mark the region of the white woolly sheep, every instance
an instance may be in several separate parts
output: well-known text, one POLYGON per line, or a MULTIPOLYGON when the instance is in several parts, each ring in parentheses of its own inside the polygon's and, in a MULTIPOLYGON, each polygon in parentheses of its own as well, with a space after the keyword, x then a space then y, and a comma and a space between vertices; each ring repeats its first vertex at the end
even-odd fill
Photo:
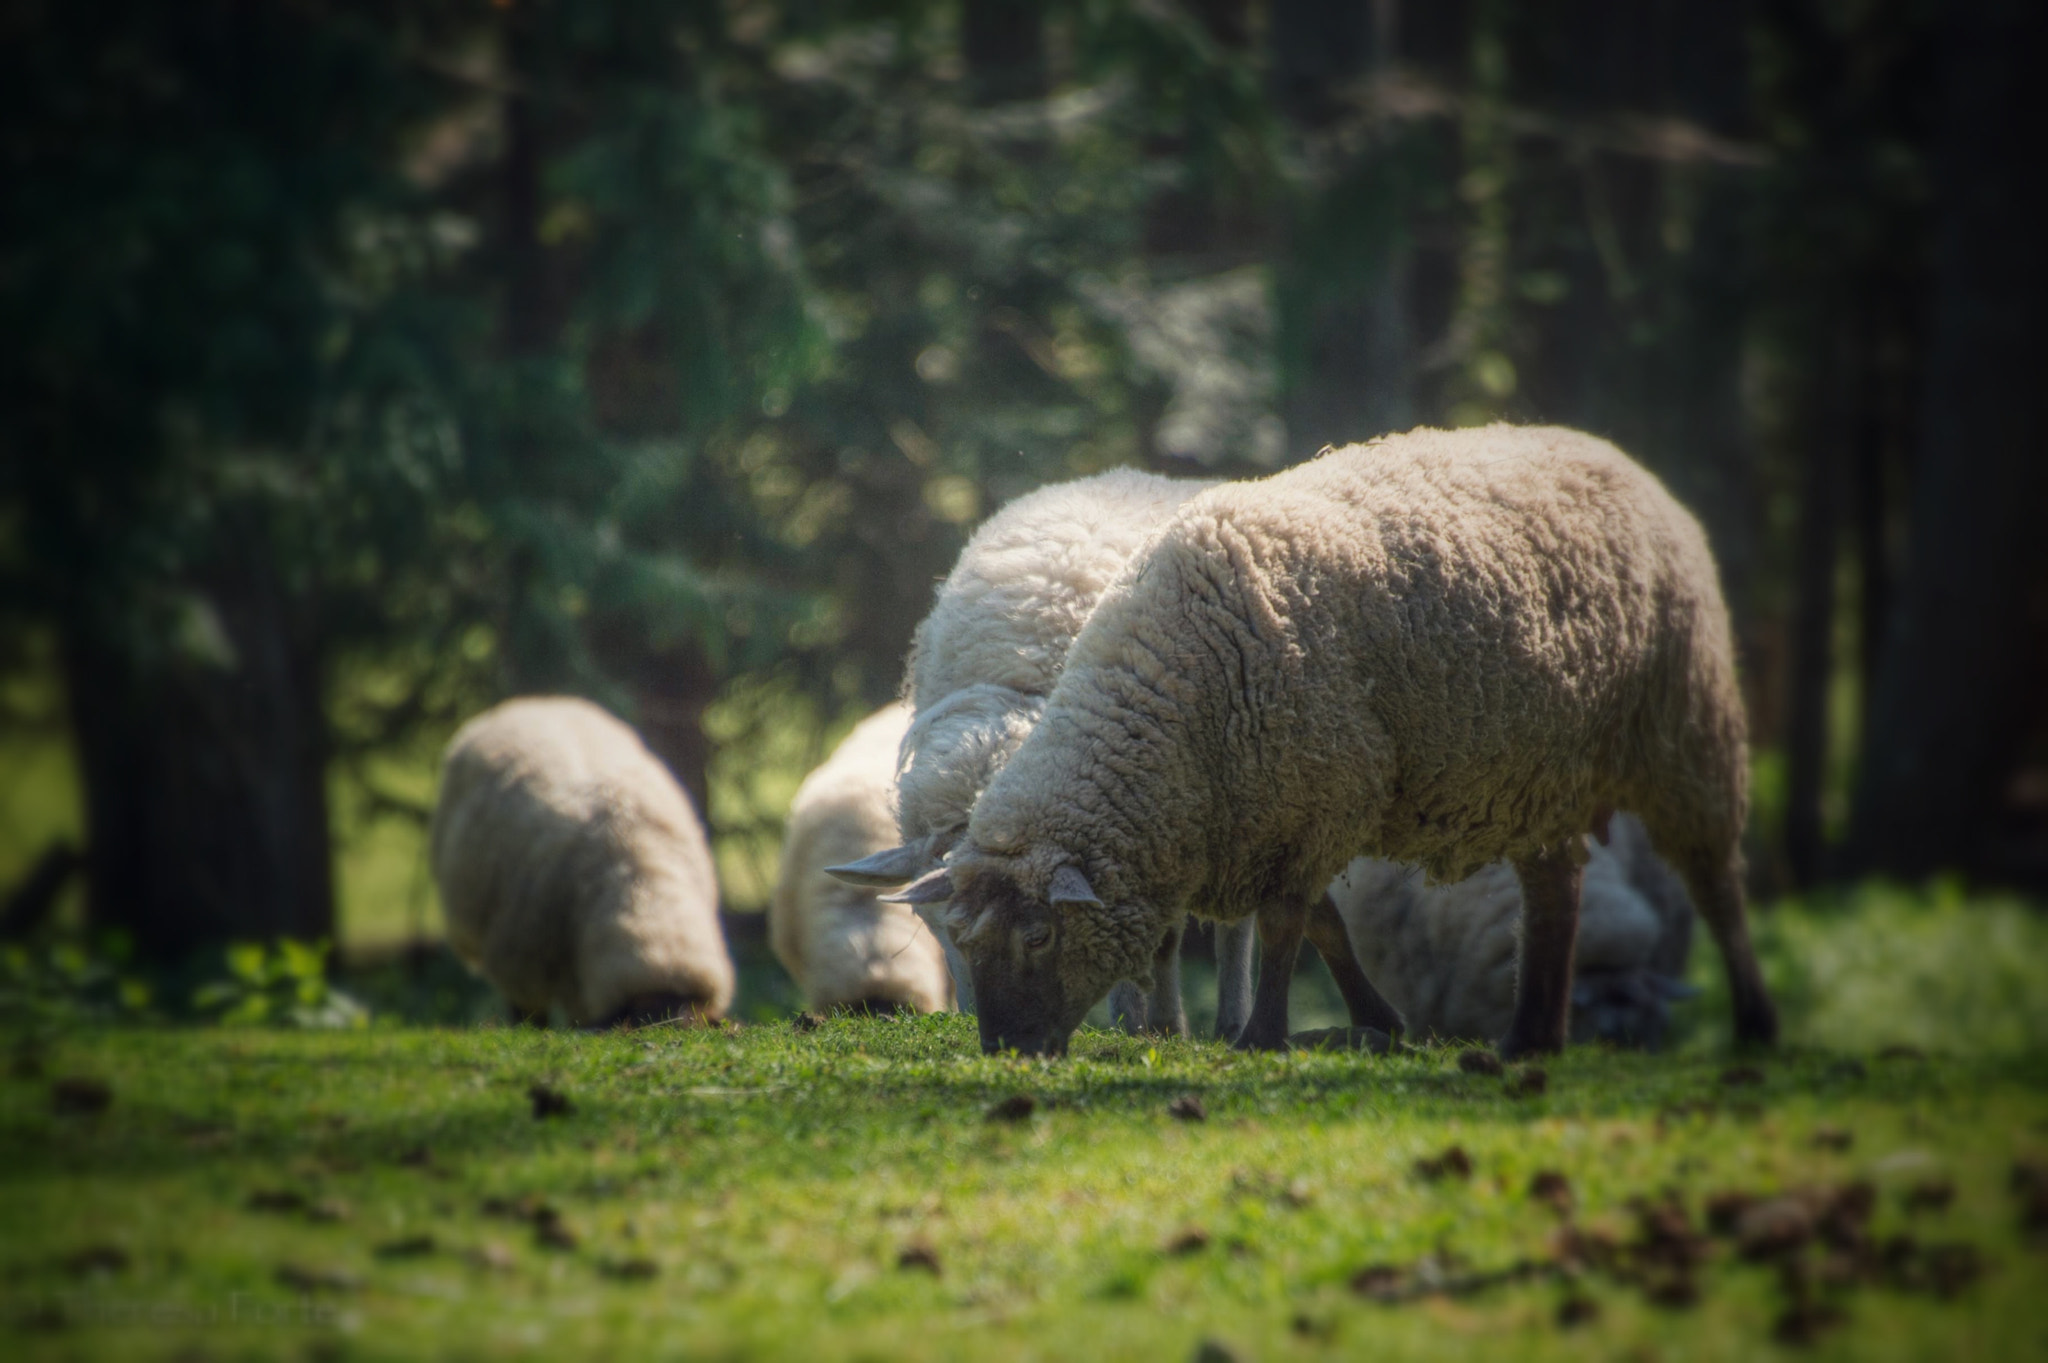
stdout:
POLYGON ((790 811, 768 923, 771 948, 814 1008, 848 1005, 875 1011, 913 1010, 926 1013, 948 1010, 954 1001, 950 973, 938 939, 911 907, 875 901, 875 891, 845 884, 825 873, 827 864, 854 860, 896 843, 895 780, 898 752, 910 719, 909 707, 896 702, 865 718, 798 789, 790 811))
POLYGON ((1701 529, 1653 477, 1602 440, 1566 429, 1501 427, 1413 433, 1341 449, 1266 479, 1214 488, 1188 500, 1130 563, 1076 638, 1041 720, 982 795, 946 864, 906 889, 908 902, 951 900, 946 921, 973 974, 984 1048, 1056 1053, 1111 984, 1146 970, 1190 909, 1227 920, 1258 914, 1266 958, 1242 1046, 1284 1046, 1288 981, 1309 910, 1339 870, 1361 853, 1418 865, 1438 880, 1462 879, 1497 859, 1513 863, 1524 900, 1516 1011, 1500 1047, 1507 1056, 1558 1049, 1565 1039, 1585 833, 1624 807, 1638 813, 1715 933, 1729 977, 1738 1042, 1769 1042, 1777 1023, 1747 936, 1738 842, 1747 807, 1745 726, 1716 569, 1701 529))
MULTIPOLYGON (((1074 638, 1128 558, 1187 498, 1215 484, 1120 469, 1038 490, 1007 505, 977 530, 939 591, 933 608, 916 632, 903 690, 916 715, 903 744, 898 794, 899 846, 833 869, 847 883, 868 887, 897 887, 936 866, 967 826, 970 812, 985 786, 1034 727, 1074 638)), ((1122 994, 1113 1002, 1119 1019, 1163 1031, 1186 1031, 1180 996, 1176 948, 1145 971, 1152 998, 1122 994)), ((1219 934, 1219 1032, 1234 1037, 1249 1007, 1250 931, 1219 934)), ((945 941, 962 1007, 973 1007, 963 964, 945 941)))
MULTIPOLYGON (((1418 870, 1375 858, 1359 858, 1329 888, 1367 975, 1400 1012, 1411 1035, 1490 1040, 1505 1033, 1514 1013, 1521 892, 1512 867, 1502 861, 1454 884, 1430 886, 1418 870)), ((1693 913, 1682 886, 1656 858, 1640 821, 1618 813, 1609 844, 1590 843, 1584 873, 1572 987, 1571 1037, 1655 1048, 1668 1028, 1668 1000, 1688 994, 1682 979, 1693 913)))
POLYGON ((527 1017, 543 1016, 556 1004, 578 1025, 637 1023, 681 1016, 720 1018, 734 997, 735 976, 717 917, 718 891, 705 834, 680 787, 630 728, 593 704, 570 697, 510 700, 467 722, 445 753, 429 843, 453 949, 527 1017))

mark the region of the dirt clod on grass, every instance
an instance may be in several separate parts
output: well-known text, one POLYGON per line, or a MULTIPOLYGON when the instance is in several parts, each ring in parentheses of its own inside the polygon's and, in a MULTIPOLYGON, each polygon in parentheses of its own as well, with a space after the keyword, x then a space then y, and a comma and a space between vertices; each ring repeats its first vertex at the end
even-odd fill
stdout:
POLYGON ((276 1269, 274 1276, 279 1285, 301 1292, 327 1291, 336 1292, 351 1292, 359 1290, 364 1285, 360 1276, 335 1266, 315 1266, 286 1262, 276 1269))
POLYGON ((937 1250, 926 1241, 914 1241, 902 1247, 897 1257, 898 1270, 925 1272, 937 1277, 943 1272, 937 1250))
POLYGON ((432 1234, 417 1234, 378 1244, 372 1251, 375 1257, 382 1259, 404 1259, 425 1257, 434 1254, 438 1246, 432 1234))
POLYGON ((1524 1098, 1541 1096, 1547 1092, 1548 1080, 1547 1070, 1536 1066, 1525 1066, 1509 1074, 1505 1083, 1506 1092, 1513 1098, 1524 1098))
POLYGON ((623 1282, 643 1282, 658 1277, 660 1270, 659 1265, 649 1257, 630 1257, 622 1259, 610 1259, 600 1263, 599 1270, 606 1277, 623 1282))
POLYGON ((825 1025, 826 1018, 817 1012, 807 1011, 798 1014, 792 1019, 791 1026, 797 1033, 804 1034, 816 1031, 825 1025))
POLYGON ((92 1076, 73 1075, 61 1077, 52 1082, 50 1091, 53 1110, 60 1115, 97 1115, 103 1113, 113 1104, 113 1092, 111 1086, 104 1080, 92 1076))
POLYGON ((1788 1196, 1759 1201, 1742 1211, 1736 1220, 1735 1235, 1741 1255, 1751 1261, 1776 1259, 1801 1251, 1814 1237, 1813 1215, 1802 1199, 1788 1196))
POLYGON ((558 1211, 551 1207, 544 1207, 534 1216, 536 1242, 542 1247, 561 1250, 574 1250, 580 1242, 580 1237, 571 1229, 558 1211))
POLYGON ((1530 1199, 1550 1206, 1560 1216, 1569 1217, 1573 1211, 1574 1197, 1569 1179, 1561 1172, 1554 1170, 1540 1170, 1532 1177, 1528 1192, 1530 1199))
POLYGON ((304 1212, 308 1207, 308 1200, 303 1193, 288 1189, 260 1189, 251 1192, 245 1200, 245 1209, 252 1211, 288 1214, 304 1212))
POLYGON ((1845 1152, 1853 1146, 1854 1134, 1841 1126, 1825 1125, 1814 1130, 1810 1143, 1816 1148, 1836 1152, 1845 1152))
POLYGON ((1469 1179, 1473 1170, 1473 1164, 1467 1152, 1460 1145, 1452 1145, 1437 1156, 1417 1160, 1414 1166, 1416 1176, 1426 1181, 1441 1181, 1449 1176, 1462 1180, 1469 1179))
POLYGON ((322 1198, 308 1205, 306 1212, 308 1219, 316 1222, 329 1223, 345 1222, 352 1218, 352 1210, 347 1203, 335 1198, 322 1198))
POLYGON ((1026 1121, 1035 1113, 1039 1105, 1037 1098, 1028 1093, 1017 1093, 1005 1098, 990 1106, 986 1111, 984 1119, 989 1122, 1001 1122, 1014 1123, 1026 1121))
POLYGON ((83 1247, 62 1257, 61 1266, 66 1273, 75 1277, 112 1274, 125 1271, 131 1266, 132 1258, 124 1248, 109 1244, 96 1244, 83 1247))
POLYGON ((1598 1301, 1591 1297, 1580 1293, 1572 1293, 1563 1298, 1556 1311, 1556 1323, 1560 1329, 1571 1329, 1597 1320, 1601 1314, 1598 1301))
POLYGON ((1178 1096, 1169 1103, 1167 1110, 1169 1115, 1178 1121, 1191 1122, 1207 1121, 1208 1113, 1206 1107, 1198 1096, 1190 1093, 1178 1096))
POLYGON ((1190 1225, 1182 1228, 1166 1240, 1162 1246, 1162 1253, 1175 1258, 1196 1254, 1208 1248, 1212 1239, 1208 1231, 1198 1226, 1190 1225))
POLYGON ((1224 1342, 1211 1338, 1206 1338, 1199 1342, 1191 1357, 1191 1363, 1243 1363, 1243 1355, 1224 1342))
POLYGON ((1496 1077, 1503 1075, 1505 1071, 1503 1063, 1493 1051, 1484 1049, 1468 1049, 1459 1053, 1457 1060, 1458 1068, 1464 1073, 1496 1077))
POLYGON ((572 1112, 572 1104, 567 1095, 546 1084, 537 1083, 529 1087, 528 1094, 532 1107, 532 1115, 537 1120, 562 1117, 572 1112))
POLYGON ((1952 1180, 1942 1176, 1935 1176, 1917 1180, 1902 1193, 1902 1203, 1909 1213, 1938 1212, 1946 1210, 1955 1198, 1955 1188, 1952 1180))

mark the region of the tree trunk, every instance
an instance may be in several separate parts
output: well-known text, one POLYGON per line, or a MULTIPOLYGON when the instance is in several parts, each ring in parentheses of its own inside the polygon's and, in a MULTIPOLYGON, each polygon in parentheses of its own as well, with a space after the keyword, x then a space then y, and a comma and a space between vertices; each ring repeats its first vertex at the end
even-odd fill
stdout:
POLYGON ((234 562, 220 563, 193 592, 176 639, 107 639, 74 622, 65 639, 64 671, 87 812, 87 912, 94 927, 123 929, 153 959, 178 962, 202 949, 235 940, 332 939, 335 929, 326 790, 326 745, 318 653, 302 604, 286 597, 253 533, 234 562))
POLYGON ((1831 354, 1813 356, 1817 393, 1801 425, 1799 444, 1804 456, 1799 488, 1799 517, 1794 554, 1793 602, 1786 733, 1787 793, 1785 853, 1794 888, 1806 889, 1822 878, 1826 848, 1824 811, 1830 734, 1829 703, 1835 665, 1834 646, 1837 616, 1837 572, 1843 515, 1843 484, 1849 464, 1844 447, 1851 440, 1861 376, 1856 357, 1860 340, 1849 317, 1844 317, 1831 354))
POLYGON ((1917 876, 1942 868, 1984 870, 1988 827, 2001 801, 2027 713, 2030 654, 2042 622, 2031 617, 2033 588, 2048 571, 2048 540, 2039 523, 2048 501, 2048 429, 2044 429, 2043 259, 2038 214, 2027 209, 2034 80, 2048 49, 2048 9, 2030 0, 1956 0, 1947 11, 1943 36, 1941 120, 1935 149, 1937 223, 1933 312, 1905 576, 1884 650, 1854 808, 1850 856, 1856 869, 1917 876))
MULTIPOLYGON (((1441 311, 1443 270, 1428 271, 1416 191, 1416 163, 1435 157, 1437 164, 1455 164, 1447 127, 1388 122, 1362 155, 1292 213, 1279 287, 1289 456, 1302 459, 1322 447, 1409 428, 1418 418, 1416 361, 1427 316, 1441 311)), ((1277 106, 1310 136, 1357 108, 1353 97, 1370 78, 1388 78, 1404 67, 1419 67, 1455 83, 1471 43, 1467 5, 1403 6, 1395 0, 1336 7, 1307 0, 1277 0, 1270 12, 1271 77, 1277 106)))
POLYGON ((962 15, 961 51, 968 69, 971 95, 975 103, 984 105, 1044 97, 1048 81, 1043 32, 1043 12, 1035 0, 966 0, 962 15))

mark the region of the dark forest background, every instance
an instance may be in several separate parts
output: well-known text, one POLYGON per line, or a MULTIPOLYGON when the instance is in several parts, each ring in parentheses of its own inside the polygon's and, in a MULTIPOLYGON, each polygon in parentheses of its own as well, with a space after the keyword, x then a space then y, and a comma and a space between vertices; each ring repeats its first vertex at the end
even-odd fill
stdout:
POLYGON ((869 3, 646 0, 95 0, 21 0, 0 11, 0 729, 62 738, 81 827, 21 858, 5 927, 24 932, 81 883, 87 921, 168 960, 223 939, 333 936, 337 772, 384 818, 422 820, 423 798, 379 779, 380 760, 435 745, 459 719, 506 693, 577 690, 633 719, 725 835, 745 820, 709 796, 715 769, 761 763, 786 729, 819 731, 893 695, 910 632, 974 522, 1020 491, 1119 464, 1242 477, 1409 425, 1551 420, 1606 434, 1660 473, 1710 528, 1737 616, 1758 761, 1752 868, 1766 893, 1878 873, 2048 887, 2048 465, 2037 110, 2048 8, 2032 0, 1455 0, 869 3))

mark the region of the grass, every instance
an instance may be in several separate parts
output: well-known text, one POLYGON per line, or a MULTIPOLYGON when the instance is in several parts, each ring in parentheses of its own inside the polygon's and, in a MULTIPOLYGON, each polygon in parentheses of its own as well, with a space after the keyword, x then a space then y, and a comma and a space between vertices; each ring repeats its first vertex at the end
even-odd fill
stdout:
POLYGON ((1717 1000, 1703 999, 1678 1050, 1662 1057, 1579 1050, 1549 1064, 1547 1091, 1518 1098, 1502 1079, 1462 1071, 1454 1054, 1239 1056, 1205 1041, 1150 1042, 1086 1030, 1064 1064, 981 1058, 969 1019, 764 1021, 737 1030, 605 1034, 395 1025, 344 1034, 215 1029, 85 1029, 18 1043, 12 1077, 0 1078, 0 1349, 9 1359, 522 1357, 1187 1359, 1208 1339, 1244 1358, 1752 1358, 1791 1350, 1773 1339, 1791 1300, 1784 1271, 1712 1238, 1689 1307, 1655 1304, 1665 1269, 1629 1270, 1642 1207, 1675 1195, 1696 1229, 1710 1195, 1873 1185, 1872 1241, 1898 1245, 1853 1287, 1811 1289, 1811 1302, 1843 1312, 1805 1351, 1817 1359, 2048 1358, 2048 1248, 2024 1234, 2009 1171, 2048 1154, 2048 936, 2030 909, 1876 888, 1759 917, 1766 958, 1785 999, 1790 1046, 1731 1072, 1717 1000), (1557 1271, 1560 1213, 1528 1190, 1539 1169, 1566 1175, 1583 1244, 1619 1243, 1620 1270, 1557 1271), (113 1101, 100 1113, 60 1110, 62 1087, 77 1076, 105 1081, 113 1101), (1395 1268, 1393 1303, 1353 1290, 1354 1277, 1373 1265, 1395 1268), (1457 1145, 1472 1174, 1422 1178, 1415 1165, 1457 1145), (568 1098, 566 1115, 535 1117, 535 1084, 568 1098), (1592 1301, 1595 1317, 1568 1329, 1558 1323, 1566 1299, 1592 1301), (986 1115, 1019 1093, 1035 1104, 1016 1122, 986 1115), (1176 1120, 1170 1105, 1192 1093, 1207 1119, 1176 1120), (1484 1287, 1473 1276, 1519 1265, 1524 1278, 1484 1287))

